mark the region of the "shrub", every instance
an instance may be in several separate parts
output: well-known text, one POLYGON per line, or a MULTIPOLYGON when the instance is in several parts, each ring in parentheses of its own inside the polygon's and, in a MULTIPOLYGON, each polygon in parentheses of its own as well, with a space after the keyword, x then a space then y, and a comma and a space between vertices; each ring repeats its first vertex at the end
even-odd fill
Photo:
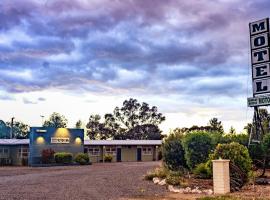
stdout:
POLYGON ((22 166, 28 166, 28 158, 22 158, 21 162, 22 166))
MULTIPOLYGON (((252 160, 263 160, 264 158, 264 151, 263 146, 260 142, 260 144, 253 144, 249 146, 248 151, 249 149, 249 154, 252 160)), ((256 162, 253 163, 256 164, 256 162)))
POLYGON ((42 150, 42 151, 41 155, 42 154, 41 160, 42 158, 42 163, 47 164, 54 162, 54 157, 55 151, 51 149, 46 149, 42 150))
POLYGON ((195 131, 197 132, 192 132, 187 134, 184 139, 183 144, 185 152, 185 157, 187 164, 190 169, 192 169, 198 164, 206 162, 211 151, 214 147, 212 139, 209 133, 200 131, 195 131))
POLYGON ((111 162, 113 158, 113 156, 109 154, 106 154, 104 157, 104 161, 107 162, 111 162))
POLYGON ((165 178, 167 175, 169 170, 168 169, 164 167, 159 167, 161 168, 157 168, 151 171, 147 172, 146 176, 145 174, 145 179, 147 180, 151 180, 155 177, 161 178, 165 178))
POLYGON ((180 185, 180 177, 178 176, 174 176, 170 174, 166 177, 166 182, 167 184, 177 186, 175 185, 180 185))
POLYGON ((264 154, 269 155, 270 151, 270 134, 266 134, 263 138, 262 145, 262 149, 264 153, 264 154))
POLYGON ((223 136, 219 142, 220 143, 227 143, 227 144, 229 143, 236 142, 243 145, 247 147, 248 145, 249 140, 249 136, 246 134, 227 134, 223 136))
POLYGON ((81 165, 89 164, 89 155, 84 153, 78 153, 75 157, 74 161, 77 163, 79 163, 81 165))
POLYGON ((72 163, 72 157, 73 157, 71 153, 63 152, 57 152, 59 153, 55 153, 54 156, 56 163, 67 164, 72 163))
POLYGON ((201 163, 197 165, 193 171, 194 175, 198 178, 204 179, 208 179, 211 178, 211 172, 209 168, 207 167, 206 163, 201 163))
POLYGON ((167 184, 176 186, 177 185, 181 185, 181 181, 182 175, 180 172, 173 171, 169 171, 169 172, 166 177, 166 182, 167 184))
POLYGON ((171 170, 178 170, 183 168, 186 167, 186 164, 184 156, 184 151, 181 140, 183 139, 183 135, 179 133, 171 133, 165 141, 162 146, 163 160, 165 165, 171 170))
POLYGON ((238 143, 234 142, 233 142, 229 144, 218 144, 213 154, 210 155, 207 165, 211 171, 212 169, 212 160, 221 158, 224 159, 229 159, 231 163, 235 165, 241 169, 247 176, 250 170, 251 170, 252 162, 248 152, 248 149, 244 146, 238 143))

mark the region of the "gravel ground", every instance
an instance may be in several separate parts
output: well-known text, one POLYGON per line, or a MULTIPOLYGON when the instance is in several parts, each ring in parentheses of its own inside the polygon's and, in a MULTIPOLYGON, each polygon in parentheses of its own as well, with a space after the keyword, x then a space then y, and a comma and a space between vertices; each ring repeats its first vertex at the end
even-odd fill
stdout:
POLYGON ((129 163, 100 163, 89 166, 78 166, 56 167, 37 168, 21 167, 4 167, 0 168, 0 200, 7 200, 12 199, 35 200, 43 199, 64 200, 88 199, 91 200, 108 200, 137 198, 162 197, 167 194, 165 187, 154 185, 152 182, 143 180, 143 175, 149 170, 161 164, 157 162, 131 162, 129 163))

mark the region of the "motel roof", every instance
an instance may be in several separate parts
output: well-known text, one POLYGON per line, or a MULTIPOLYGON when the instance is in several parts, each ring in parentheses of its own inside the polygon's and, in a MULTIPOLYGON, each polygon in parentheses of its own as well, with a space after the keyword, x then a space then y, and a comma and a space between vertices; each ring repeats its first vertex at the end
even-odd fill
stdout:
MULTIPOLYGON (((162 140, 93 140, 85 139, 84 141, 84 145, 160 145, 162 144, 162 140)), ((0 145, 28 145, 29 143, 29 139, 0 139, 0 145)))
POLYGON ((25 145, 29 144, 29 139, 0 139, 0 145, 25 145))
POLYGON ((162 140, 85 140, 84 143, 86 145, 160 145, 162 144, 162 140))

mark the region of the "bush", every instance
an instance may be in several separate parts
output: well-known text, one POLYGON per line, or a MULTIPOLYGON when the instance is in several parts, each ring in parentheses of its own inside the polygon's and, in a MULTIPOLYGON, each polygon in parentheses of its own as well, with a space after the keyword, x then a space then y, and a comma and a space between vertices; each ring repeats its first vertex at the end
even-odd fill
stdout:
POLYGON ((41 160, 42 158, 42 163, 46 164, 53 163, 54 161, 54 157, 55 151, 51 149, 46 149, 42 150, 42 154, 41 152, 42 155, 41 160))
POLYGON ((190 169, 194 169, 195 166, 201 163, 202 163, 206 162, 211 151, 214 147, 214 145, 211 137, 209 133, 200 131, 195 131, 197 132, 192 132, 187 134, 183 140, 183 144, 185 152, 185 157, 187 164, 190 169))
POLYGON ((248 145, 249 140, 249 136, 246 134, 227 134, 223 136, 219 142, 220 143, 227 143, 227 144, 229 143, 236 142, 243 145, 247 147, 248 145))
POLYGON ((181 185, 181 181, 182 175, 180 172, 170 171, 169 172, 166 177, 166 182, 167 184, 176 186, 177 185, 181 185))
POLYGON ((75 157, 74 161, 77 163, 79 163, 81 165, 85 165, 90 163, 89 160, 89 155, 85 153, 78 153, 75 157))
POLYGON ((109 154, 106 154, 104 157, 104 161, 107 162, 111 162, 113 158, 113 156, 109 154))
POLYGON ((178 176, 174 176, 169 174, 166 178, 166 182, 167 184, 175 186, 180 185, 181 181, 180 183, 180 177, 178 176))
POLYGON ((229 159, 231 163, 235 165, 241 169, 247 176, 249 172, 250 171, 252 166, 252 162, 248 152, 248 149, 244 146, 238 143, 234 142, 233 142, 229 144, 218 144, 213 154, 210 155, 209 160, 207 164, 210 170, 212 170, 212 160, 218 159, 220 158, 225 159, 229 159))
MULTIPOLYGON (((264 158, 264 152, 263 145, 261 144, 253 144, 249 146, 248 151, 249 149, 249 154, 252 160, 263 160, 264 158)), ((253 163, 256 164, 256 162, 253 163)))
POLYGON ((159 168, 157 168, 151 171, 147 172, 146 176, 145 174, 145 179, 147 180, 151 180, 155 177, 161 178, 165 178, 169 172, 168 172, 169 170, 167 168, 163 167, 159 168))
POLYGON ((208 179, 211 178, 211 170, 207 167, 206 163, 201 163, 197 165, 193 171, 194 175, 198 178, 204 179, 208 179))
POLYGON ((171 170, 178 170, 183 168, 186 167, 186 162, 184 156, 184 151, 181 140, 183 139, 183 135, 179 133, 171 133, 165 141, 162 146, 163 160, 165 165, 171 170))
POLYGON ((55 153, 54 156, 56 163, 67 164, 72 163, 72 157, 73 157, 71 153, 63 152, 57 152, 59 153, 55 153))

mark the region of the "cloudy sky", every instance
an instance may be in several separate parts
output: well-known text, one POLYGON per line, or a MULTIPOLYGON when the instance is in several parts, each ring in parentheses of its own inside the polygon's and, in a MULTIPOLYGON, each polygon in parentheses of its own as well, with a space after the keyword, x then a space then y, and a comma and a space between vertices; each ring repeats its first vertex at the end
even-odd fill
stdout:
POLYGON ((168 118, 161 126, 165 133, 170 128, 189 126, 194 124, 205 125, 211 117, 217 117, 222 120, 226 129, 232 125, 241 131, 244 125, 252 119, 252 109, 246 107, 246 98, 251 95, 251 81, 248 26, 249 22, 270 16, 270 0, 262 0, 127 0, 0 0, 0 119, 7 121, 14 115, 17 119, 34 126, 42 124, 40 115, 47 117, 55 111, 65 115, 69 120, 69 126, 73 127, 78 118, 87 123, 89 115, 94 113, 103 114, 112 111, 115 106, 120 106, 123 101, 132 97, 156 106, 168 118))

